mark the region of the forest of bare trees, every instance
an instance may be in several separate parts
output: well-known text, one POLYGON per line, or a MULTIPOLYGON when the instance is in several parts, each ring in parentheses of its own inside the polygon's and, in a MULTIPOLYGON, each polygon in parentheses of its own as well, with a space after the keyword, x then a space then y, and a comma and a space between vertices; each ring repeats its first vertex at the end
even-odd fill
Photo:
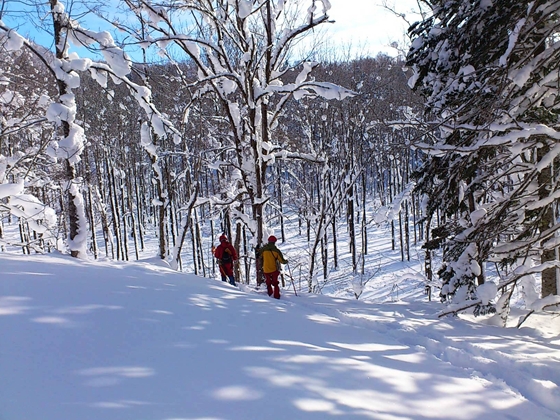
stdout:
MULTIPOLYGON (((221 104, 209 95, 193 99, 184 84, 196 80, 196 70, 188 62, 177 65, 154 64, 133 70, 149 75, 154 105, 172 121, 183 139, 178 145, 168 138, 157 138, 157 159, 142 145, 141 128, 144 116, 128 95, 126 86, 114 85, 101 90, 92 79, 84 78, 76 91, 77 117, 87 139, 77 171, 81 183, 88 226, 88 251, 95 257, 101 255, 116 259, 138 259, 147 237, 157 236, 162 244, 159 257, 185 259, 194 272, 205 276, 213 264, 204 248, 221 232, 227 233, 242 252, 240 271, 247 282, 250 277, 250 256, 253 251, 252 233, 241 220, 248 207, 239 198, 234 180, 236 168, 235 152, 226 143, 229 128, 223 117, 221 104), (189 117, 185 122, 184 113, 188 106, 189 117), (154 174, 155 160, 159 171, 154 174), (178 247, 182 252, 173 254, 178 247)), ((313 254, 309 274, 319 269, 326 275, 329 265, 337 266, 337 235, 348 235, 355 270, 359 270, 358 259, 367 252, 366 231, 371 220, 372 203, 389 204, 410 180, 410 174, 419 163, 419 158, 406 145, 414 133, 391 128, 387 122, 402 120, 408 112, 419 112, 420 104, 407 87, 401 61, 384 56, 343 63, 327 63, 313 70, 318 79, 328 79, 356 90, 355 96, 344 100, 308 99, 287 101, 288 115, 281 117, 273 132, 276 157, 267 170, 264 185, 270 200, 264 226, 278 230, 284 240, 285 216, 297 214, 299 228, 312 245, 313 254), (348 231, 337 232, 341 219, 348 223, 348 231)), ((2 129, 1 155, 12 160, 21 155, 6 171, 7 180, 15 181, 22 172, 35 184, 30 190, 58 215, 58 221, 47 237, 32 231, 25 219, 21 220, 21 237, 9 239, 27 252, 57 245, 52 239, 64 240, 67 230, 64 166, 50 159, 47 152, 52 126, 46 121, 27 124, 25 120, 44 112, 39 105, 33 111, 31 99, 43 95, 43 85, 35 80, 49 80, 34 56, 23 50, 6 68, 4 75, 26 74, 30 68, 39 73, 35 79, 21 80, 20 95, 5 104, 6 109, 13 108, 2 129), (15 106, 18 100, 26 102, 28 116, 17 114, 24 110, 15 106), (42 146, 37 147, 36 136, 47 139, 42 146), (16 126, 5 124, 18 118, 22 121, 16 126)), ((412 214, 414 204, 410 201, 405 210, 412 214)), ((400 243, 397 225, 395 245, 400 243)))

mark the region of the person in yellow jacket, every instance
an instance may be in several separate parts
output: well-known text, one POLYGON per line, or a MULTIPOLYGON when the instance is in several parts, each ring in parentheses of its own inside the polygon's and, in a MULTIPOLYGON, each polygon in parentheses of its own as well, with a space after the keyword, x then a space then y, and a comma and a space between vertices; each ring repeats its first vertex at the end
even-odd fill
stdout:
POLYGON ((268 238, 268 243, 259 249, 259 254, 262 259, 262 269, 266 280, 267 290, 269 296, 273 295, 275 299, 280 299, 280 291, 278 278, 280 273, 280 264, 287 264, 288 262, 284 257, 281 251, 275 246, 277 238, 273 235, 268 238))

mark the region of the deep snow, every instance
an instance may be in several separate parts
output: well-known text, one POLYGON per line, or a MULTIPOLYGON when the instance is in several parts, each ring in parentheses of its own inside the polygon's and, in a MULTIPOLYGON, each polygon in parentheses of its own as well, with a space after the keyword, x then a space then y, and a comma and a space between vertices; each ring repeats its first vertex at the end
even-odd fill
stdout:
POLYGON ((131 263, 77 260, 58 254, 26 256, 0 252, 0 420, 220 420, 347 419, 536 419, 560 419, 560 345, 558 318, 532 316, 522 329, 505 329, 455 318, 437 319, 441 305, 411 293, 395 301, 373 302, 370 290, 369 302, 322 295, 295 294, 288 283, 279 302, 244 285, 239 289, 214 279, 205 279, 146 262, 131 263))

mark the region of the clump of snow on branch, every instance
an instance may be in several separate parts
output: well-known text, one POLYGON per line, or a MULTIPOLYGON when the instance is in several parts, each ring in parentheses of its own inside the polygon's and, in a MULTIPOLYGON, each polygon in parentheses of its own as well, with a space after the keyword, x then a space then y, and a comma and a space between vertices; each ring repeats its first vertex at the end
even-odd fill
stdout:
POLYGON ((487 305, 496 298, 497 292, 498 291, 497 284, 491 281, 488 281, 478 286, 476 290, 477 296, 481 301, 482 305, 487 305))
POLYGON ((22 194, 23 192, 24 187, 22 182, 20 183, 10 183, 0 184, 0 199, 6 198, 10 196, 13 196, 22 194))
POLYGON ((414 182, 410 182, 401 193, 394 198, 393 202, 388 205, 380 207, 375 213, 373 217, 374 221, 379 224, 385 222, 389 222, 398 218, 399 212, 401 211, 403 203, 410 198, 413 190, 416 184, 414 182))
POLYGON ((1 38, 3 42, 2 46, 8 51, 16 51, 20 50, 23 46, 25 42, 25 38, 23 37, 14 30, 10 30, 1 38))
MULTIPOLYGON (((47 240, 51 238, 50 231, 57 223, 57 218, 54 210, 40 202, 34 195, 24 193, 24 181, 16 183, 8 183, 0 184, 0 200, 6 199, 6 204, 0 203, 0 209, 5 208, 13 215, 26 221, 32 230, 42 235, 42 239, 47 240)), ((0 179, 4 177, 0 173, 0 179)))

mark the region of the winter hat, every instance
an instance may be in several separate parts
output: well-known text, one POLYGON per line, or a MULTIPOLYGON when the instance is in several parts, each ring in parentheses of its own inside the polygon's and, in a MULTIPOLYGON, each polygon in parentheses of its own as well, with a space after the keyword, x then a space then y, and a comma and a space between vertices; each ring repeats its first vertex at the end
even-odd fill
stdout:
POLYGON ((227 241, 227 237, 226 235, 222 235, 219 237, 219 241, 222 242, 227 241))
POLYGON ((274 235, 272 235, 268 238, 268 242, 270 243, 274 243, 278 240, 277 239, 274 235))

